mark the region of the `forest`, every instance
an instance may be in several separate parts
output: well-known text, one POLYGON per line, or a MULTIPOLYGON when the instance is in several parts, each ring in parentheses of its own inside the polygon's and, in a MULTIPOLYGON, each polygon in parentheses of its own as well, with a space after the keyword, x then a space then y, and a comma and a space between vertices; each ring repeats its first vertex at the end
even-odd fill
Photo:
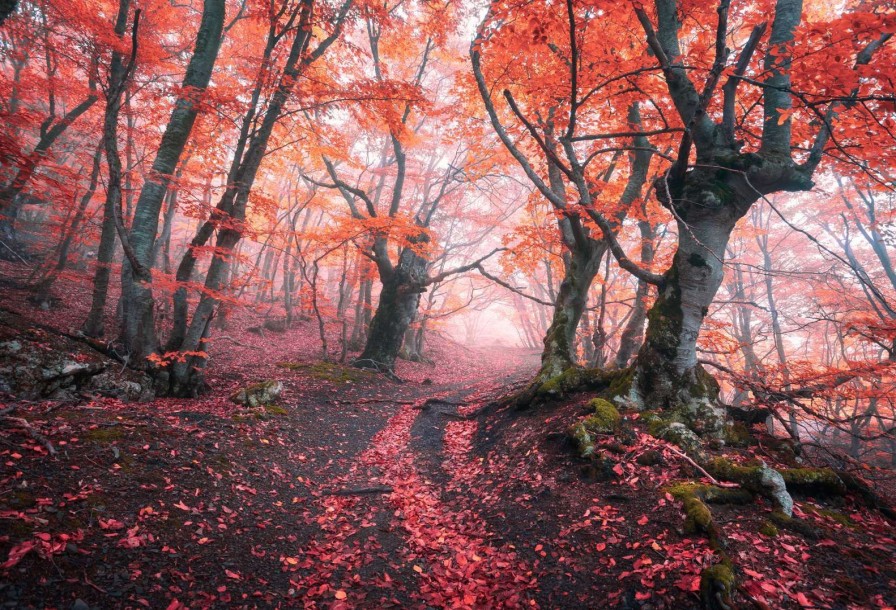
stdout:
POLYGON ((9 608, 392 608, 831 609, 896 608, 896 40, 896 5, 884 0, 0 0, 0 605, 9 608))

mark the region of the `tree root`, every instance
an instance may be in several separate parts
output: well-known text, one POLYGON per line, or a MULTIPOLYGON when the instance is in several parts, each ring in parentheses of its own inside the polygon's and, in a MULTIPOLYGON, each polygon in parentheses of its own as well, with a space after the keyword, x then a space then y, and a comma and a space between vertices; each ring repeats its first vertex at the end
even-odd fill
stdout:
POLYGON ((896 521, 896 510, 884 499, 863 479, 852 473, 844 471, 836 471, 835 474, 840 478, 846 489, 855 493, 861 498, 865 505, 878 511, 892 521, 896 521))
POLYGON ((688 531, 706 533, 711 547, 720 558, 719 562, 703 570, 700 579, 700 594, 703 607, 709 610, 730 610, 733 606, 731 596, 737 585, 734 565, 725 550, 726 544, 722 530, 715 522, 707 502, 726 503, 744 503, 752 500, 753 496, 748 490, 724 488, 696 483, 685 483, 668 488, 667 491, 675 498, 683 502, 686 519, 685 527, 688 531))
POLYGON ((5 414, 14 411, 14 406, 4 410, 0 418, 17 425, 27 431, 30 437, 45 447, 51 456, 55 456, 57 452, 54 446, 48 439, 33 428, 28 421, 23 418, 12 416, 5 414))
POLYGON ((621 393, 616 390, 624 383, 627 378, 630 383, 631 369, 613 370, 594 368, 570 367, 558 375, 545 379, 540 374, 522 390, 505 398, 501 402, 505 405, 511 405, 522 410, 560 399, 573 394, 589 391, 597 391, 602 394, 606 394, 610 398, 621 393))

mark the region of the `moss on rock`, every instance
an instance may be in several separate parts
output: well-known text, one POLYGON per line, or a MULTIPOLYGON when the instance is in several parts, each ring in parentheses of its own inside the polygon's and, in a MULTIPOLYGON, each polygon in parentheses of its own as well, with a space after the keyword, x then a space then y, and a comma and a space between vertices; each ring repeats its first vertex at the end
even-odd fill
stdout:
POLYGON ((273 403, 279 397, 283 387, 280 381, 274 380, 268 380, 252 384, 233 393, 230 398, 233 402, 251 407, 256 407, 273 403))
POLYGON ((735 422, 725 427, 723 437, 727 445, 735 447, 746 447, 752 445, 754 440, 751 434, 748 426, 741 422, 735 422))
POLYGON ((736 586, 735 574, 730 560, 726 558, 719 563, 704 569, 700 579, 700 593, 704 607, 714 610, 719 609, 731 609, 733 605, 730 598, 736 586))
POLYGON ((621 420, 621 416, 618 410, 607 400, 600 398, 593 398, 587 405, 595 412, 584 420, 587 427, 595 432, 611 433, 617 429, 621 420))
POLYGON ((702 442, 695 432, 682 423, 673 421, 661 427, 658 432, 657 437, 677 445, 687 454, 698 459, 703 459, 704 455, 702 442))
POLYGON ((841 496, 848 492, 845 484, 835 472, 829 468, 791 468, 781 470, 782 477, 790 490, 810 495, 819 494, 841 496))

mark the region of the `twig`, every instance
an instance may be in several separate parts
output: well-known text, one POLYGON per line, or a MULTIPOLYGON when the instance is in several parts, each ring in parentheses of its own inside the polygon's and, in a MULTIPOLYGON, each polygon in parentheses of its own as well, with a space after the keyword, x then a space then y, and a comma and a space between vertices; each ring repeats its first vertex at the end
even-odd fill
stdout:
POLYGON ((324 493, 327 495, 349 496, 354 495, 379 494, 392 493, 393 489, 391 486, 375 486, 369 487, 335 490, 324 493))
POLYGON ((256 350, 263 351, 263 348, 256 346, 249 345, 238 341, 233 338, 229 336, 218 336, 214 338, 217 340, 228 340, 238 346, 256 350))
POLYGON ((35 440, 44 445, 48 451, 50 455, 56 456, 57 452, 51 442, 45 437, 34 429, 24 418, 14 417, 7 415, 2 415, 3 419, 16 423, 28 431, 29 435, 35 440))
POLYGON ((720 482, 707 472, 707 471, 691 458, 684 453, 679 451, 669 444, 666 444, 661 447, 666 450, 683 459, 690 464, 710 480, 711 483, 716 486, 726 488, 736 488, 740 487, 737 483, 720 482))

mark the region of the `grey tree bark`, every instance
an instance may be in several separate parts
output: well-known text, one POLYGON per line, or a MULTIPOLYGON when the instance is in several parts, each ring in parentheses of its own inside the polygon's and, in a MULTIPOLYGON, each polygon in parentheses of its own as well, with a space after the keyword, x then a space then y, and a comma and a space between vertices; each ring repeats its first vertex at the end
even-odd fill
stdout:
POLYGON ((240 161, 217 208, 229 218, 228 224, 219 227, 213 256, 206 277, 202 294, 179 345, 175 349, 182 353, 183 358, 172 362, 168 370, 169 392, 175 395, 194 396, 205 388, 204 369, 209 359, 203 345, 209 334, 209 325, 219 301, 218 294, 229 263, 229 257, 242 236, 249 196, 275 126, 280 119, 287 101, 292 94, 305 69, 322 55, 341 34, 343 24, 351 4, 351 0, 344 3, 334 18, 334 31, 311 52, 309 46, 314 34, 311 24, 314 8, 314 0, 302 0, 296 10, 296 32, 276 87, 270 98, 260 123, 249 138, 244 155, 240 155, 240 161))
MULTIPOLYGON (((830 136, 828 123, 821 127, 805 163, 797 164, 792 157, 790 72, 793 34, 802 16, 802 0, 777 0, 764 64, 767 76, 763 88, 764 119, 758 153, 743 153, 734 133, 737 88, 766 26, 757 26, 742 50, 733 73, 723 89, 723 117, 717 124, 706 111, 728 58, 725 36, 727 29, 727 4, 720 5, 716 56, 703 92, 698 92, 680 58, 678 3, 674 0, 655 0, 658 25, 656 30, 643 8, 635 9, 650 46, 662 69, 671 99, 686 126, 675 164, 654 184, 660 202, 675 215, 679 233, 679 246, 670 269, 657 282, 660 295, 649 313, 646 339, 636 359, 629 400, 637 406, 680 410, 686 423, 700 433, 719 434, 723 422, 717 410, 719 385, 696 361, 696 343, 704 319, 722 280, 726 246, 736 222, 762 197, 780 191, 798 192, 812 189, 812 178, 830 136), (691 149, 696 148, 696 164, 688 165, 691 149)), ((871 44, 859 56, 856 66, 869 62, 874 51, 889 38, 887 34, 871 44)), ((829 116, 840 102, 832 102, 829 116)))
POLYGON ((172 175, 177 167, 198 114, 200 97, 208 85, 220 45, 225 11, 225 0, 205 0, 200 24, 193 52, 182 84, 181 91, 162 137, 151 171, 147 174, 137 202, 133 220, 127 238, 135 260, 126 259, 122 269, 122 315, 121 338, 133 362, 141 366, 148 364, 146 359, 157 352, 159 344, 155 325, 151 270, 161 208, 172 175))
MULTIPOLYGON (((640 347, 643 341, 646 318, 650 284, 642 279, 638 281, 632 313, 622 333, 615 361, 617 368, 621 369, 628 366, 640 347)), ((655 250, 653 241, 657 235, 654 228, 649 221, 639 221, 638 225, 641 238, 641 251, 640 260, 642 267, 649 268, 654 260, 655 250)))
POLYGON ((71 246, 86 215, 87 209, 96 191, 100 172, 104 144, 100 142, 93 157, 87 187, 71 220, 65 230, 64 236, 57 248, 55 254, 56 261, 54 266, 46 272, 34 287, 36 302, 43 303, 49 299, 52 287, 59 275, 67 266, 71 246))
MULTIPOLYGON (((124 55, 119 51, 113 51, 111 59, 104 117, 102 142, 108 169, 107 185, 100 242, 92 295, 92 305, 81 331, 89 337, 101 337, 105 333, 104 316, 116 239, 116 214, 120 213, 122 171, 118 148, 118 123, 123 96, 136 59, 136 31, 140 14, 135 12, 132 56, 126 64, 124 55)), ((130 6, 130 0, 119 0, 119 9, 114 27, 114 34, 121 39, 125 32, 130 6)))

